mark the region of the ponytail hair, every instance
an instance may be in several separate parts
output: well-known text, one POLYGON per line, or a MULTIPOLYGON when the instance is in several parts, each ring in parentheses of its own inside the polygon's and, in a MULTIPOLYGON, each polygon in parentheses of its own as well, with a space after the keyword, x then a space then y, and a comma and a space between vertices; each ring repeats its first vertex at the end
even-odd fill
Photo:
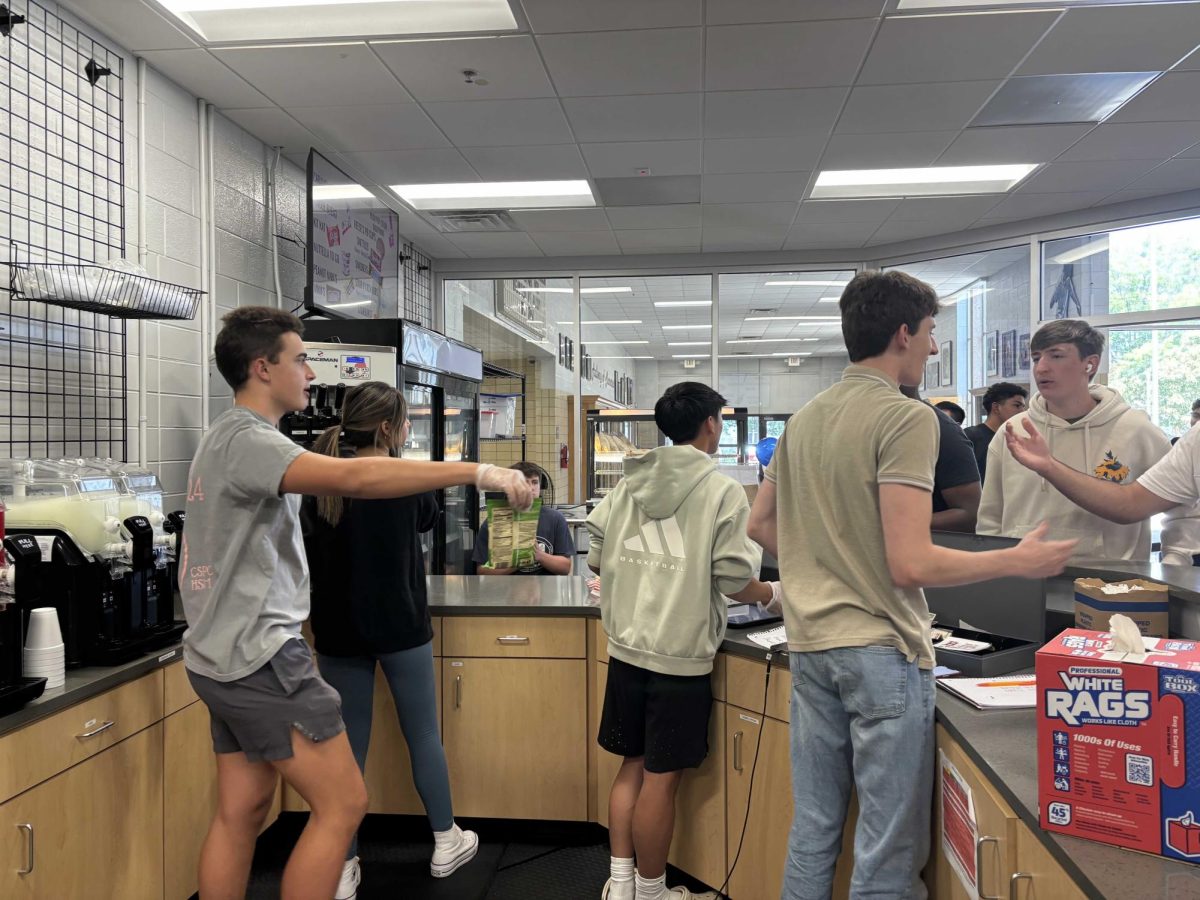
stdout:
MULTIPOLYGON (((355 451, 364 447, 393 449, 407 417, 407 406, 403 394, 398 390, 382 382, 372 381, 355 386, 346 393, 341 412, 342 425, 329 427, 313 443, 313 452, 334 457, 340 456, 343 448, 355 451), (390 435, 384 432, 384 423, 389 425, 390 435)), ((345 509, 346 498, 338 496, 317 497, 318 516, 332 526, 338 525, 345 509)))

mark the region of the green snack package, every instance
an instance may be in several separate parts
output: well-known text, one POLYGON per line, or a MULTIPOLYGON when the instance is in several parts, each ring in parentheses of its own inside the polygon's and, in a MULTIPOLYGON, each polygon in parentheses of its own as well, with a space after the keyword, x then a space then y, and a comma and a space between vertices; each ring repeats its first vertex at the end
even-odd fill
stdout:
POLYGON ((534 499, 532 507, 524 511, 514 510, 509 504, 506 496, 501 493, 490 493, 485 495, 489 536, 489 547, 488 566, 492 568, 530 568, 536 565, 535 554, 537 530, 541 506, 541 498, 534 499))

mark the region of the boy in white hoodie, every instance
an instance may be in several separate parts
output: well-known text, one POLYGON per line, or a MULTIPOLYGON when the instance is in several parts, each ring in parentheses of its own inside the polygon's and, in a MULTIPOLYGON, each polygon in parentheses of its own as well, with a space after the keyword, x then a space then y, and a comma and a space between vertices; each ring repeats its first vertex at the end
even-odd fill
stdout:
POLYGON ((674 825, 674 799, 684 769, 699 767, 707 755, 713 660, 726 631, 726 595, 735 600, 780 608, 779 584, 755 580, 761 554, 746 535, 749 507, 742 485, 718 472, 711 455, 718 449, 725 398, 704 384, 684 381, 669 388, 655 406, 655 424, 674 444, 626 458, 624 479, 589 516, 589 567, 602 576, 602 621, 608 635, 609 669, 598 743, 607 751, 625 757, 610 793, 611 876, 601 892, 604 900, 685 900, 696 897, 683 887, 665 888, 665 868, 674 825))
MULTIPOLYGON (((1023 422, 1030 419, 1044 436, 1053 456, 1069 467, 1117 484, 1132 483, 1165 455, 1171 445, 1143 411, 1131 408, 1112 388, 1091 384, 1104 350, 1105 338, 1100 332, 1081 320, 1061 320, 1045 324, 1034 336, 1030 345, 1034 380, 1038 391, 1027 410, 1010 419, 1018 434, 1024 433, 1023 422)), ((988 448, 987 473, 977 523, 977 533, 1021 538, 1041 522, 1046 522, 1056 537, 1078 540, 1074 558, 1148 559, 1151 549, 1150 520, 1117 526, 1073 504, 1041 476, 1019 464, 1006 449, 1004 438, 998 434, 988 448)))

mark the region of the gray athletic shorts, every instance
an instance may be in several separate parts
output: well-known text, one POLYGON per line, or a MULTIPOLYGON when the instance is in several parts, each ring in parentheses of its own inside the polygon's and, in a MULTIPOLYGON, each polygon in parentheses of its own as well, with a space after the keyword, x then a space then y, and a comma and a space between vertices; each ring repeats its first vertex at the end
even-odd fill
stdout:
POLYGON ((346 730, 341 717, 341 700, 337 692, 318 675, 310 648, 304 640, 298 638, 289 641, 262 667, 250 675, 232 682, 221 682, 191 672, 187 673, 193 688, 210 711, 213 744, 215 753, 244 752, 250 762, 283 760, 292 757, 292 728, 315 742, 327 740, 346 730))

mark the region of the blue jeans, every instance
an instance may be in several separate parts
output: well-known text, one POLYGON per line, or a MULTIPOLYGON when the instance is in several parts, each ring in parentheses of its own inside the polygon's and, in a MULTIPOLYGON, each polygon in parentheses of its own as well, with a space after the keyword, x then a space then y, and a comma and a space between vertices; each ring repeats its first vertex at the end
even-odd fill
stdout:
POLYGON ((851 898, 898 898, 923 900, 927 893, 920 876, 928 856, 932 805, 935 689, 931 671, 920 669, 895 648, 875 646, 789 654, 793 682, 790 735, 794 808, 782 900, 824 900, 829 897, 852 788, 857 788, 859 810, 855 836, 851 898))
MULTIPOLYGON (((376 663, 382 667, 395 703, 401 727, 410 752, 414 782, 434 831, 446 831, 454 826, 447 764, 439 732, 432 646, 431 642, 415 648, 377 656, 351 657, 319 656, 319 669, 322 677, 342 696, 342 714, 351 748, 361 771, 365 767, 371 733, 376 663)), ((347 860, 357 855, 357 836, 349 848, 347 860)))

